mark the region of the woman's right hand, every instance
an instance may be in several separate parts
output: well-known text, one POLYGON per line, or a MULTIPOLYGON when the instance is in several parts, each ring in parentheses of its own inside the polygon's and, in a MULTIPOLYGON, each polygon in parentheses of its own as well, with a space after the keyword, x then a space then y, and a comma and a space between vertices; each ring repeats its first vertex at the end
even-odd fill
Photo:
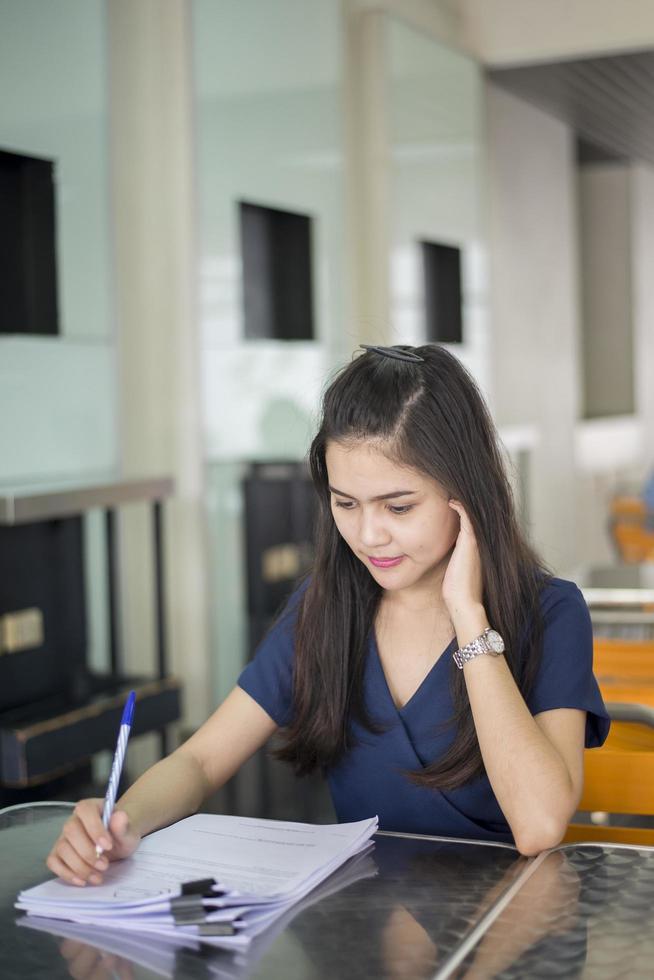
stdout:
POLYGON ((75 885, 100 884, 110 861, 122 859, 131 855, 137 848, 141 838, 139 833, 131 826, 126 811, 117 810, 112 814, 107 832, 101 818, 104 802, 101 798, 82 800, 76 805, 72 815, 66 822, 46 861, 48 868, 62 879, 75 885), (102 848, 103 854, 97 858, 96 845, 102 848))

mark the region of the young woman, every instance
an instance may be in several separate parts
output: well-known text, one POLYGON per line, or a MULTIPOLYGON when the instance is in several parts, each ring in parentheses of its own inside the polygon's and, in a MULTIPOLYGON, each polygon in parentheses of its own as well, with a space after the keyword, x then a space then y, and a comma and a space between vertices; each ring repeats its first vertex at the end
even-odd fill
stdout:
POLYGON ((577 586, 550 576, 524 539, 517 520, 492 421, 473 380, 455 357, 437 345, 368 348, 338 374, 324 395, 322 423, 310 449, 310 465, 319 501, 314 570, 293 596, 227 699, 193 737, 137 780, 120 801, 107 833, 100 820, 102 800, 80 801, 48 857, 48 868, 73 884, 98 883, 109 861, 131 854, 143 835, 192 813, 280 728, 285 742, 277 753, 301 774, 320 769, 326 774, 339 820, 358 820, 378 813, 381 829, 511 842, 526 856, 558 844, 578 803, 583 779, 583 747, 602 744, 610 725, 592 671, 592 635, 587 609, 577 586), (96 860, 96 843, 106 852, 96 860))

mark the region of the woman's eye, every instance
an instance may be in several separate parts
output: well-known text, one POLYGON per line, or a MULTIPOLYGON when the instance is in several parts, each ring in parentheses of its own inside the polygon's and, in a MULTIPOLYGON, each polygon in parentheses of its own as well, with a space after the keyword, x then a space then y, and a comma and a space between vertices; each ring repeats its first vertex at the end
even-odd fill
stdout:
POLYGON ((413 509, 413 505, 389 505, 389 509, 393 514, 398 515, 406 514, 413 509))
POLYGON ((347 502, 343 501, 335 501, 335 506, 341 508, 351 510, 354 506, 354 502, 350 501, 347 502))

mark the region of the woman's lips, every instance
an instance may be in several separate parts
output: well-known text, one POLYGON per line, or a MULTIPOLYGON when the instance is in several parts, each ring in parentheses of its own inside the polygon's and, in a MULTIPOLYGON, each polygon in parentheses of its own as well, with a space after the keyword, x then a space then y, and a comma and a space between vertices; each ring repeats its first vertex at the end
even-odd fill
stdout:
POLYGON ((375 558, 371 556, 368 556, 369 560, 375 567, 382 568, 389 568, 398 565, 403 560, 404 556, 400 554, 400 556, 384 558, 375 558))

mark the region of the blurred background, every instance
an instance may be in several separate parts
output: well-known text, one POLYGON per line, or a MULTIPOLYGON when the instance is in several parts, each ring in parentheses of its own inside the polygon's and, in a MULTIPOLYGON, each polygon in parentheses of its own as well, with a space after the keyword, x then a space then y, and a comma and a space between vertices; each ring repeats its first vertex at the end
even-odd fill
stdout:
MULTIPOLYGON (((637 564, 641 583, 653 587, 654 544, 640 496, 654 457, 654 7, 646 0, 308 0, 0 0, 0 720, 0 803, 62 794, 69 799, 106 769, 125 688, 140 684, 141 735, 130 747, 130 777, 199 725, 230 690, 261 634, 311 556, 311 496, 303 466, 324 381, 360 343, 446 343, 474 374, 487 397, 505 445, 522 518, 534 543, 557 574, 581 580, 592 569, 637 564)), ((287 774, 256 758, 237 786, 228 787, 215 806, 301 818, 327 812, 318 780, 294 797, 287 774)))

